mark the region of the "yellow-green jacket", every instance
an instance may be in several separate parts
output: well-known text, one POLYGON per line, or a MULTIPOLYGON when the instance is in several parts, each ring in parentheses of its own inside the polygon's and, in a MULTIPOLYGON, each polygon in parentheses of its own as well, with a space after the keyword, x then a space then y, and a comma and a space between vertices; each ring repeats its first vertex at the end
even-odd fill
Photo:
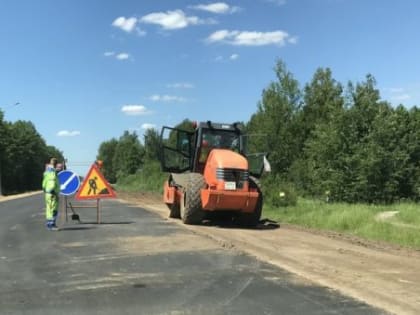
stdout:
POLYGON ((42 186, 44 192, 49 193, 56 194, 58 195, 60 191, 60 186, 58 178, 56 171, 52 168, 49 167, 44 173, 43 177, 42 186))

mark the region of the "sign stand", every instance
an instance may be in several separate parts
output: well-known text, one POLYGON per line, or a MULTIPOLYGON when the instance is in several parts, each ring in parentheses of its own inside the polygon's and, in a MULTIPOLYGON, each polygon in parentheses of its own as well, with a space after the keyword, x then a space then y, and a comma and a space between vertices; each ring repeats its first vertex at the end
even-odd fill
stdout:
POLYGON ((68 222, 68 210, 70 209, 72 214, 76 214, 77 213, 73 210, 76 209, 91 208, 96 209, 97 218, 96 222, 98 223, 96 224, 101 224, 101 214, 100 199, 98 199, 97 198, 95 206, 94 204, 89 205, 87 204, 79 204, 77 205, 73 204, 67 200, 67 195, 65 198, 65 206, 64 204, 65 210, 66 222, 68 222))
POLYGON ((60 184, 60 194, 64 196, 64 203, 62 206, 62 212, 65 213, 65 219, 68 223, 69 208, 70 209, 73 220, 77 220, 81 223, 79 215, 73 209, 88 208, 96 209, 96 220, 97 224, 101 224, 101 207, 100 200, 103 198, 115 198, 116 196, 115 192, 111 186, 106 180, 100 170, 102 163, 96 162, 98 163, 93 164, 90 169, 82 184, 80 184, 80 179, 78 175, 71 171, 65 170, 59 173, 58 176, 60 184), (77 192, 75 199, 79 201, 88 200, 96 200, 95 204, 84 203, 74 204, 68 200, 68 196, 75 194, 77 192))

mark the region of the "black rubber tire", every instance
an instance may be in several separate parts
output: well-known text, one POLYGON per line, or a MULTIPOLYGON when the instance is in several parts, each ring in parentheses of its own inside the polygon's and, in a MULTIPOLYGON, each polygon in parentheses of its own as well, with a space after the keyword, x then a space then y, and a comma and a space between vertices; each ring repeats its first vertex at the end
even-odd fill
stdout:
POLYGON ((206 184, 204 178, 201 174, 197 173, 189 173, 188 176, 187 186, 184 189, 184 193, 180 203, 180 213, 182 221, 186 224, 200 224, 204 218, 205 214, 202 208, 201 195, 201 189, 206 188, 206 184))
POLYGON ((174 203, 172 204, 167 203, 167 205, 170 211, 169 213, 169 217, 172 218, 180 218, 180 208, 179 204, 174 203))
POLYGON ((256 227, 258 224, 260 220, 262 212, 263 204, 263 195, 261 190, 261 186, 259 180, 254 177, 250 176, 249 181, 249 187, 252 188, 256 188, 259 194, 259 196, 253 213, 242 213, 237 217, 238 221, 238 222, 241 226, 250 227, 256 227))

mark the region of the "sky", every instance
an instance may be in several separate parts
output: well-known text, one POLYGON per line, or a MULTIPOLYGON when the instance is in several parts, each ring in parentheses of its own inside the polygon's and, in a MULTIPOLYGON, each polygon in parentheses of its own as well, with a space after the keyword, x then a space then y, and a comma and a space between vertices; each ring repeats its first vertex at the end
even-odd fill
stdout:
POLYGON ((31 121, 48 145, 53 145, 63 152, 68 161, 68 167, 83 176, 96 158, 100 143, 121 136, 125 130, 138 133, 140 141, 146 129, 173 126, 185 119, 222 122, 248 121, 257 108, 263 90, 275 78, 274 67, 277 60, 282 59, 302 87, 310 81, 317 68, 331 68, 334 79, 346 85, 348 81, 362 82, 368 73, 374 76, 383 99, 396 106, 401 103, 409 108, 420 104, 420 0, 252 0, 206 1, 168 0, 0 0, 0 107, 5 113, 5 120, 13 122, 19 120, 31 121))

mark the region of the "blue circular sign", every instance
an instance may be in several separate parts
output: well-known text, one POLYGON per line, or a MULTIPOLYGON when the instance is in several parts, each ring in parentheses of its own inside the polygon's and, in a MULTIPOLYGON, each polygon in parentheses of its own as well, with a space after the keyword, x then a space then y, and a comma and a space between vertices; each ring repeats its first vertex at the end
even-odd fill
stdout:
POLYGON ((60 194, 65 195, 71 195, 75 193, 78 189, 80 185, 80 180, 79 176, 75 173, 69 170, 65 170, 58 173, 58 177, 60 185, 60 194))

